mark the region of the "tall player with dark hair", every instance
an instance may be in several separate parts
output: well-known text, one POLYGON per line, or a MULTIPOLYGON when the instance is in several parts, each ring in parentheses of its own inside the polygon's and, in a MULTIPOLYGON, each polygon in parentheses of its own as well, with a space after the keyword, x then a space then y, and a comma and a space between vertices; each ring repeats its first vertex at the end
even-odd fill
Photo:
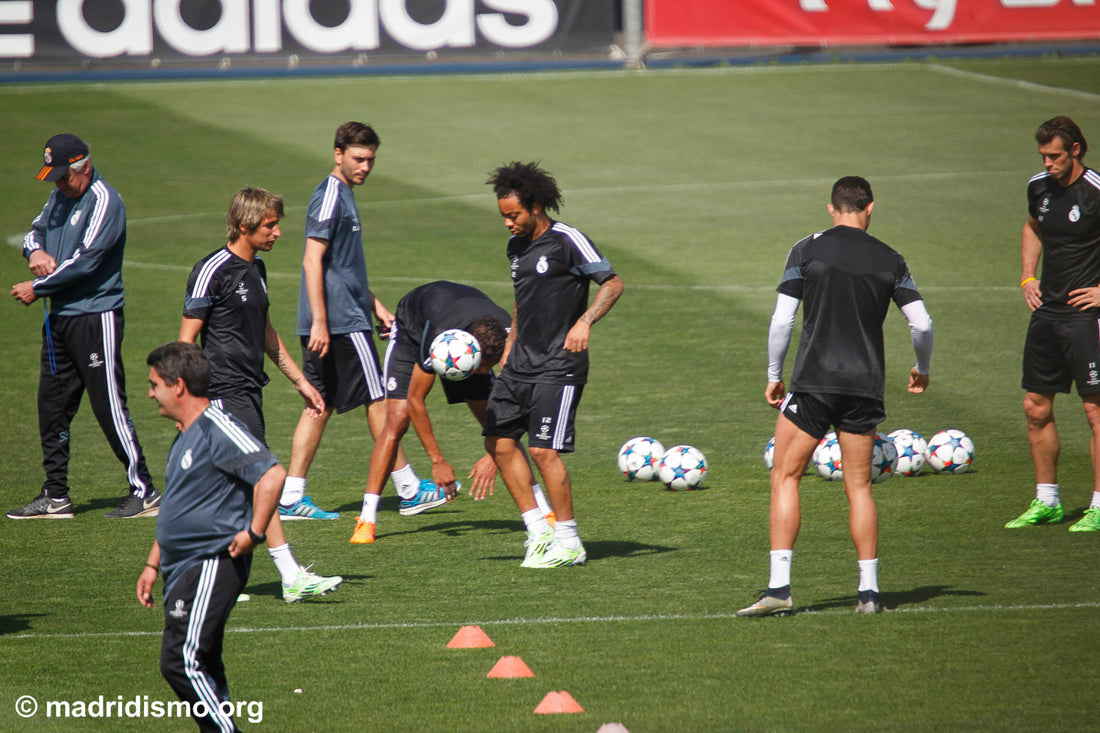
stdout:
MULTIPOLYGON (((375 443, 363 506, 351 542, 359 544, 374 542, 378 506, 383 486, 392 469, 397 447, 411 423, 431 461, 435 491, 422 491, 414 498, 400 500, 399 513, 408 517, 439 506, 452 500, 458 488, 453 467, 445 458, 436 439, 425 400, 435 383, 436 375, 432 368, 429 351, 435 338, 445 330, 460 329, 473 333, 481 348, 481 362, 475 373, 461 382, 440 379, 448 404, 465 402, 480 424, 484 423, 488 400, 494 381, 492 370, 502 357, 512 317, 485 294, 473 287, 448 281, 437 281, 414 288, 399 301, 384 361, 386 391, 386 423, 375 443)), ((472 479, 471 494, 477 500, 492 492, 497 471, 492 457, 487 454, 475 464, 469 475, 472 479)), ((529 473, 528 482, 544 515, 551 512, 540 488, 529 473)))
POLYGON ((1082 131, 1070 117, 1057 116, 1041 124, 1034 135, 1045 171, 1031 178, 1027 191, 1029 216, 1022 230, 1020 287, 1031 314, 1024 347, 1022 383, 1029 444, 1036 478, 1036 495, 1025 512, 1005 525, 1008 529, 1060 522, 1064 519, 1057 469, 1060 441, 1053 411, 1054 396, 1075 384, 1091 429, 1091 457, 1094 477, 1092 499, 1082 518, 1069 528, 1073 532, 1100 532, 1100 380, 1096 365, 1100 360, 1100 248, 1100 174, 1082 164, 1088 148, 1082 131), (1043 263, 1041 280, 1037 274, 1040 255, 1043 263))
POLYGON ((859 574, 857 613, 881 612, 878 583, 878 518, 871 488, 871 461, 877 425, 885 419, 884 398, 885 367, 883 323, 892 301, 899 306, 909 325, 917 362, 908 375, 908 391, 917 395, 927 389, 933 340, 932 323, 903 257, 867 232, 874 202, 870 184, 863 178, 852 176, 839 179, 834 185, 828 209, 834 228, 808 236, 794 245, 787 257, 769 332, 766 402, 779 410, 775 434, 774 466, 771 472, 770 537, 770 578, 767 589, 757 602, 737 612, 737 616, 764 616, 791 611, 790 575, 794 544, 800 528, 799 486, 802 475, 820 439, 835 425, 844 463, 844 488, 848 499, 850 531, 857 551, 859 574), (805 304, 800 342, 791 377, 791 392, 784 390, 783 367, 800 302, 805 304))
POLYGON ((114 454, 125 467, 130 491, 108 517, 131 518, 157 515, 161 496, 154 486, 127 407, 124 369, 121 354, 124 325, 124 291, 121 273, 126 236, 126 212, 121 198, 92 165, 88 145, 74 134, 62 133, 47 141, 37 179, 55 183, 55 188, 23 241, 23 252, 34 279, 13 285, 11 295, 25 305, 48 298, 43 334, 37 406, 45 477, 40 494, 25 506, 6 512, 10 519, 74 517, 69 491, 70 426, 86 390, 94 414, 114 454))
POLYGON ((496 169, 487 181, 497 198, 499 211, 511 235, 507 248, 515 298, 512 321, 499 376, 490 395, 483 432, 487 448, 524 519, 528 537, 523 567, 550 568, 584 564, 588 557, 579 536, 573 508, 571 479, 560 454, 575 450, 575 414, 589 373, 588 347, 592 326, 607 313, 623 293, 623 281, 584 233, 551 217, 561 207, 562 195, 554 178, 536 164, 516 162, 496 169), (538 469, 557 520, 553 529, 539 511, 529 485, 530 470, 518 441, 527 433, 529 454, 538 469), (589 286, 593 281, 600 285, 589 306, 589 286))
MULTIPOLYGON (((278 224, 284 213, 282 197, 260 188, 246 188, 236 192, 226 216, 228 243, 195 264, 188 281, 179 338, 180 342, 199 343, 210 364, 211 378, 209 397, 214 404, 243 422, 255 437, 266 444, 266 426, 262 408, 262 389, 268 380, 263 368, 265 354, 294 385, 306 403, 306 412, 319 417, 326 405, 317 390, 306 380, 270 320, 266 268, 260 253, 270 251, 281 234, 278 224)), ((280 574, 284 601, 290 603, 322 595, 340 586, 341 576, 322 577, 299 565, 285 536, 277 511, 268 528, 268 550, 280 574)))
MULTIPOLYGON (((335 164, 329 175, 316 187, 308 205, 297 323, 302 349, 302 370, 321 395, 327 407, 319 417, 304 410, 294 433, 287 479, 278 509, 283 520, 310 519, 337 519, 338 513, 319 509, 306 494, 306 476, 316 454, 326 426, 333 413, 345 413, 365 404, 370 433, 376 438, 385 423, 384 393, 381 366, 372 338, 372 316, 388 331, 395 317, 370 290, 362 241, 362 226, 352 188, 364 183, 374 167, 380 139, 373 127, 354 121, 343 124, 335 132, 333 156, 335 164)), ((405 460, 399 446, 393 476, 399 496, 412 499, 422 490, 435 490, 429 481, 422 482, 405 460)))

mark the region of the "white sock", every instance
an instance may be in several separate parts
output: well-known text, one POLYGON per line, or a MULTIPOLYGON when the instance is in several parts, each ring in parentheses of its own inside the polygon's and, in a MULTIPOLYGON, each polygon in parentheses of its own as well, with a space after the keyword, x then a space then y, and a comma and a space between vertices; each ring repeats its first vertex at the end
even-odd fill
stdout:
POLYGON ((536 536, 541 536, 552 529, 546 520, 540 509, 536 508, 525 512, 521 515, 525 525, 526 530, 536 536))
POLYGON ((1059 484, 1038 483, 1036 486, 1036 497, 1048 506, 1052 507, 1056 506, 1060 503, 1059 484))
POLYGON ((282 494, 280 500, 280 504, 285 507, 293 506, 304 497, 306 486, 306 478, 289 476, 285 479, 282 494))
POLYGON ((278 547, 269 547, 268 551, 273 560, 280 575, 282 583, 289 586, 294 583, 300 567, 293 554, 289 543, 285 543, 278 547))
POLYGON ((770 577, 768 585, 769 588, 781 588, 790 585, 791 570, 791 566, 793 554, 793 549, 788 549, 784 550, 774 550, 770 551, 770 577))
POLYGON ((553 511, 540 484, 536 482, 531 487, 538 507, 543 515, 549 514, 553 511))
POLYGON ((377 524, 377 512, 381 497, 380 495, 366 493, 364 497, 360 518, 369 523, 377 524))
POLYGON ((554 527, 555 536, 555 540, 570 550, 579 548, 582 544, 577 530, 577 524, 575 518, 568 520, 558 520, 554 527))
POLYGON ((1092 509, 1100 508, 1100 491, 1094 491, 1091 502, 1089 508, 1092 509))
POLYGON ((873 591, 877 593, 879 590, 877 576, 878 558, 866 560, 858 560, 859 572, 859 582, 858 591, 873 591))
POLYGON ((420 483, 420 479, 410 464, 406 464, 403 468, 393 471, 391 476, 399 496, 403 499, 415 499, 419 491, 420 483))

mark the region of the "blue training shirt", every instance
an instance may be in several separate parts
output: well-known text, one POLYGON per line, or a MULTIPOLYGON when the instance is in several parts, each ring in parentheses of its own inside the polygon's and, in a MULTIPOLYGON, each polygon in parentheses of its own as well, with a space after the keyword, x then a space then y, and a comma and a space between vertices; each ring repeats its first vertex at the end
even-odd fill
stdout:
MULTIPOLYGON (((314 190, 307 212, 305 237, 328 241, 322 261, 324 273, 324 292, 329 334, 343 334, 372 330, 372 309, 361 232, 361 223, 351 188, 334 175, 330 175, 314 190)), ((303 274, 301 279, 297 323, 297 335, 309 336, 313 319, 303 274)))
POLYGON ((157 521, 157 539, 161 552, 161 566, 166 592, 183 571, 227 550, 236 534, 249 528, 252 520, 252 491, 254 485, 277 461, 267 448, 235 417, 212 405, 183 432, 178 435, 169 452, 166 469, 166 484, 157 521))

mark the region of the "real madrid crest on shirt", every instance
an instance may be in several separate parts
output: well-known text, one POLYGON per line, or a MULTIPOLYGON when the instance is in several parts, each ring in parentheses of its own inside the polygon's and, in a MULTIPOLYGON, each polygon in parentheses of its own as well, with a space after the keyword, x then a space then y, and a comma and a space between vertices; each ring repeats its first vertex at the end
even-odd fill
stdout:
POLYGON ((539 257, 536 266, 536 271, 540 274, 544 274, 548 271, 549 267, 547 259, 545 255, 539 257))
POLYGON ((1080 220, 1081 214, 1079 205, 1075 204, 1070 210, 1068 216, 1069 221, 1075 223, 1080 220))
POLYGON ((190 468, 192 464, 192 449, 187 449, 184 454, 180 462, 180 465, 183 470, 186 470, 190 468))

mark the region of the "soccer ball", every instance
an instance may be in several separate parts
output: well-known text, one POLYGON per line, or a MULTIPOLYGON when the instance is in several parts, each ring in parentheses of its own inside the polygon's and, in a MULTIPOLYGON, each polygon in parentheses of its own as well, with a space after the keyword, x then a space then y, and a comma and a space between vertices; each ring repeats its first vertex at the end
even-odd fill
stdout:
POLYGON ((813 455, 813 463, 818 474, 823 478, 835 481, 841 481, 843 476, 840 447, 835 431, 829 431, 821 440, 813 455))
POLYGON ((957 474, 967 472, 974 458, 975 448, 972 440, 962 431, 955 429, 948 429, 936 433, 928 442, 926 453, 927 462, 934 472, 957 474))
POLYGON ((871 472, 872 483, 881 483, 895 474, 898 461, 898 452, 891 439, 881 432, 876 432, 872 455, 871 472))
POLYGON ((465 380, 479 367, 481 359, 481 348, 477 340, 472 334, 460 329, 449 329, 439 334, 433 341, 430 348, 430 361, 434 371, 443 378, 453 381, 465 380))
POLYGON ((658 467, 658 477, 671 490, 690 490, 700 485, 707 471, 707 462, 703 453, 693 446, 685 445, 677 445, 667 450, 660 459, 658 467))
POLYGON ((917 432, 902 428, 891 432, 888 436, 893 443, 898 453, 898 461, 894 472, 902 476, 914 476, 922 472, 927 462, 925 454, 927 447, 927 441, 917 432))
POLYGON ((650 481, 656 480, 658 465, 665 452, 664 446, 655 438, 640 436, 629 440, 619 449, 617 462, 619 471, 629 480, 650 481))
MULTIPOLYGON (((843 481, 843 472, 841 450, 835 431, 829 431, 821 440, 813 455, 813 463, 818 474, 822 477, 832 481, 843 481)), ((871 471, 872 482, 880 483, 891 477, 896 469, 897 451, 887 436, 881 433, 876 433, 872 456, 871 471)))
POLYGON ((763 456, 764 462, 768 469, 771 470, 774 466, 775 437, 773 436, 767 443, 763 456))

